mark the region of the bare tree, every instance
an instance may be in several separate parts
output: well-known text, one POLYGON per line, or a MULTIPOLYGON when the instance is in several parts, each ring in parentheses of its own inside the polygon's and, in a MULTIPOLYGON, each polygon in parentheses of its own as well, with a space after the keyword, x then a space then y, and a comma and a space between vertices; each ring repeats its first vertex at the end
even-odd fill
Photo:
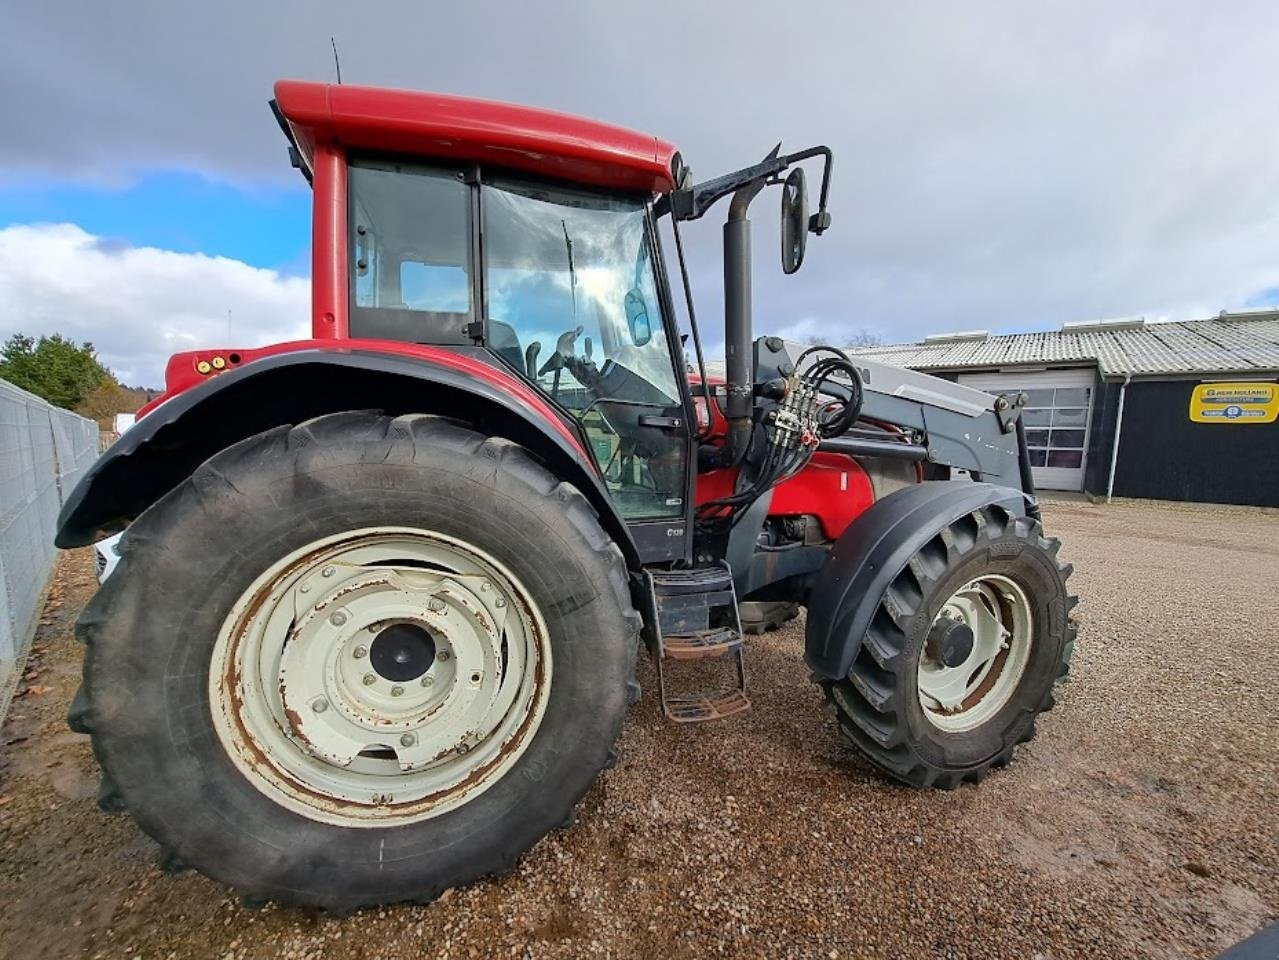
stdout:
MULTIPOLYGON (((863 329, 856 329, 851 332, 839 335, 839 346, 850 348, 861 348, 885 345, 885 341, 880 336, 863 329)), ((819 345, 830 342, 828 338, 815 334, 809 334, 803 341, 808 345, 819 345)))

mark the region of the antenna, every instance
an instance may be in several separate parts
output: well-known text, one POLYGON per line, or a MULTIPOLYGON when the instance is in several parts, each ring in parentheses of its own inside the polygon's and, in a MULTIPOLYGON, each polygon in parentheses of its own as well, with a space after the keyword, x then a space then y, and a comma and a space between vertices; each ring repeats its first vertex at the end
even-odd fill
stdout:
POLYGON ((330 38, 333 52, 337 82, 339 85, 342 83, 340 66, 340 62, 335 40, 332 35, 330 38))

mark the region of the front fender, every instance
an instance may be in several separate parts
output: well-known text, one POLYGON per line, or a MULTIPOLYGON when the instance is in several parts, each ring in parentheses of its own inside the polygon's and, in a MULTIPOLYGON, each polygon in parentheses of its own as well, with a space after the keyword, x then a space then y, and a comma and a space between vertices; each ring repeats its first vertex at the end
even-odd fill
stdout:
POLYGON ((831 551, 810 594, 806 627, 806 661, 812 670, 828 680, 846 677, 885 590, 914 554, 944 526, 985 505, 1000 504, 1019 517, 1027 514, 1028 500, 1022 490, 968 481, 930 481, 895 491, 872 506, 849 526, 831 551))
POLYGON ((324 414, 347 410, 377 409, 389 414, 434 413, 466 421, 482 432, 516 440, 548 464, 555 474, 580 488, 633 568, 639 567, 638 551, 578 436, 531 387, 484 359, 483 352, 406 346, 395 353, 369 349, 307 347, 260 358, 173 396, 136 423, 100 458, 72 491, 59 514, 55 544, 62 548, 82 546, 127 524, 194 472, 209 457, 232 444, 278 425, 299 423, 324 414))

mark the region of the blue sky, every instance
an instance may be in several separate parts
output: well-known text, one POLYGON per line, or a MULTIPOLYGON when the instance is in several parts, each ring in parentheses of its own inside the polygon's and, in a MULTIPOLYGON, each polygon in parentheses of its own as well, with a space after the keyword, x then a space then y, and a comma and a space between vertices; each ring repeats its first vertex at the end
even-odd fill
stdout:
POLYGON ((299 174, 294 185, 267 183, 249 186, 210 179, 197 172, 175 170, 143 174, 128 185, 115 186, 63 180, 28 181, 0 186, 0 228, 11 224, 73 223, 111 243, 233 258, 252 265, 295 275, 309 275, 310 190, 299 174))

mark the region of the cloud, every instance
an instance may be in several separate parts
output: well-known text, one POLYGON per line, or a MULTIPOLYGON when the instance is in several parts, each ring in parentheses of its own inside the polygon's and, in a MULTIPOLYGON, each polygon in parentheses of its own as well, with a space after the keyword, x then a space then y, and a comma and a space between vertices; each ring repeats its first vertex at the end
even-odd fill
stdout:
POLYGON ((93 341, 103 362, 127 385, 157 387, 163 384, 163 369, 170 353, 206 347, 247 347, 306 336, 309 328, 310 281, 225 258, 127 246, 107 238, 97 237, 72 224, 13 225, 0 230, 0 339, 19 331, 33 335, 59 333, 79 341, 93 341))
MULTIPOLYGON (((766 13, 725 3, 584 4, 563 0, 521 5, 441 4, 388 0, 353 18, 349 1, 285 0, 274 4, 16 4, 0 32, 0 89, 17 90, 0 141, 0 180, 34 176, 127 183, 153 169, 184 169, 253 189, 297 180, 264 102, 278 76, 333 77, 329 35, 336 35, 346 81, 452 92, 554 107, 650 131, 674 141, 702 179, 759 159, 779 139, 790 149, 826 142, 835 150, 831 231, 810 241, 808 263, 795 277, 779 274, 776 191, 755 201, 756 321, 761 332, 809 322, 836 341, 843 331, 866 329, 900 341, 947 329, 1050 329, 1064 321, 1123 315, 1191 317, 1266 299, 1279 287, 1279 124, 1274 122, 1273 64, 1279 45, 1279 8, 1267 0, 1212 5, 1193 0, 1119 4, 1097 0, 887 4, 811 3, 766 13)), ((719 264, 721 208, 687 230, 705 339, 722 340, 719 264)))

